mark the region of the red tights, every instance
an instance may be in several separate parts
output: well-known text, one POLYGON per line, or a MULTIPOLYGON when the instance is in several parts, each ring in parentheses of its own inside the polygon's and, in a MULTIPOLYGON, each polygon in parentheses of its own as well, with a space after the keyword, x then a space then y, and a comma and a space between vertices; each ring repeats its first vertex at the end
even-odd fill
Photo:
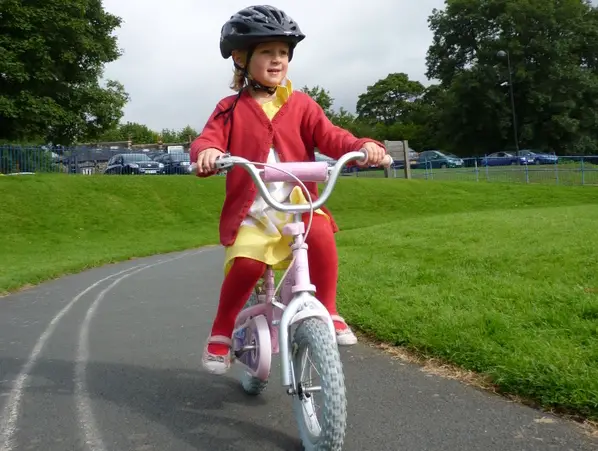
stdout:
MULTIPOLYGON (((308 257, 311 281, 317 288, 317 297, 327 309, 331 315, 337 314, 336 307, 336 295, 338 272, 338 259, 335 241, 331 225, 327 218, 319 214, 314 214, 311 229, 307 238, 308 250, 308 257)), ((219 304, 211 335, 222 335, 228 337, 232 335, 235 319, 251 294, 256 284, 266 269, 266 265, 259 261, 244 257, 240 257, 235 259, 222 285, 219 304)), ((208 352, 216 354, 225 354, 229 351, 227 346, 220 344, 209 344, 208 352)), ((347 326, 342 323, 335 322, 336 329, 342 329, 347 326)), ((307 227, 308 214, 303 219, 307 227)))

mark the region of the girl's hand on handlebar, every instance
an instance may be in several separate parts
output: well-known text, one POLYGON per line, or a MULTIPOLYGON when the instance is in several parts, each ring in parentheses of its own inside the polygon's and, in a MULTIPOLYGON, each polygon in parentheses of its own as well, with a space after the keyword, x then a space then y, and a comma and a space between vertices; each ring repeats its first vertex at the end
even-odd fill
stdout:
POLYGON ((217 149, 213 148, 209 148, 202 151, 198 154, 197 165, 197 173, 202 174, 216 171, 215 164, 216 159, 224 154, 223 152, 217 149))
POLYGON ((363 145, 363 149, 367 151, 368 157, 366 161, 358 163, 361 166, 379 166, 384 162, 386 157, 386 153, 385 149, 373 142, 368 142, 363 145))

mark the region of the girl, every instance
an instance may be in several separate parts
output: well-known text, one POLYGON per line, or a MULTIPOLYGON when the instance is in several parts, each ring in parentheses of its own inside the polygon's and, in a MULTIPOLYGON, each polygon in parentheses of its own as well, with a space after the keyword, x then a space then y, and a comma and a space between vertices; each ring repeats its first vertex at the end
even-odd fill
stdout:
MULTIPOLYGON (((292 90, 291 82, 285 77, 296 46, 304 37, 297 24, 282 11, 270 6, 252 6, 238 12, 225 23, 221 31, 220 50, 224 59, 232 56, 235 70, 232 88, 239 93, 221 100, 207 122, 202 133, 191 145, 191 160, 198 163, 198 177, 213 176, 215 159, 225 152, 259 162, 314 161, 314 151, 316 147, 324 154, 336 159, 347 152, 363 148, 368 151, 368 159, 363 165, 379 165, 387 153, 380 143, 367 139, 358 139, 347 131, 333 125, 316 102, 306 94, 292 90)), ((283 269, 290 254, 289 240, 280 233, 292 216, 273 211, 257 194, 253 180, 243 168, 232 168, 226 176, 226 195, 220 219, 220 240, 225 249, 225 278, 222 286, 217 314, 203 354, 202 365, 213 374, 224 374, 231 366, 231 338, 235 319, 268 265, 283 269)), ((323 208, 315 213, 307 240, 310 276, 317 289, 317 297, 329 311, 334 321, 339 345, 354 345, 358 340, 336 310, 336 288, 338 272, 338 258, 333 233, 339 230, 328 210, 323 208)), ((300 188, 288 183, 271 183, 268 189, 278 201, 304 202, 300 188)), ((305 183, 313 199, 317 199, 317 183, 305 183)))

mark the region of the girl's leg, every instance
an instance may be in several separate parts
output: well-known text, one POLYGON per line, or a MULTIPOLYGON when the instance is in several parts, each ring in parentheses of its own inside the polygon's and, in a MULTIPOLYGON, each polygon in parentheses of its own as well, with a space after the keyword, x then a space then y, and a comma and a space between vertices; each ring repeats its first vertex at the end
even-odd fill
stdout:
MULTIPOLYGON (((230 270, 226 276, 222 285, 219 303, 217 313, 212 327, 211 336, 218 336, 231 337, 237 315, 239 314, 245 303, 250 296, 256 284, 265 271, 266 265, 259 261, 243 257, 235 258, 230 270)), ((230 350, 227 345, 220 343, 210 343, 207 350, 210 354, 219 355, 227 355, 230 350)))
MULTIPOLYGON (((336 303, 338 272, 338 255, 332 227, 327 218, 318 214, 314 214, 311 229, 307 238, 308 250, 308 258, 310 269, 310 277, 317 290, 317 297, 332 315, 339 340, 339 344, 354 344, 357 340, 342 318, 338 316, 336 303)), ((310 215, 304 214, 303 219, 306 226, 310 215)))

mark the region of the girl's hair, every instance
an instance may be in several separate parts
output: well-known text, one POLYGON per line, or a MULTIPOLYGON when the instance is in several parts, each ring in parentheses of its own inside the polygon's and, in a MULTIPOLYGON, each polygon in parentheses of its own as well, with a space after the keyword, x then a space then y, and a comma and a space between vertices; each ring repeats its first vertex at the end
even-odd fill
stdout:
POLYGON ((232 81, 230 85, 231 89, 237 92, 239 92, 246 86, 247 82, 247 81, 244 74, 244 70, 241 70, 237 68, 234 68, 234 72, 232 81))
MULTIPOLYGON (((234 70, 233 77, 230 87, 233 91, 239 92, 247 85, 247 81, 245 76, 245 72, 243 69, 239 69, 235 64, 234 70)), ((246 64, 247 52, 242 52, 241 57, 244 63, 246 64)))

